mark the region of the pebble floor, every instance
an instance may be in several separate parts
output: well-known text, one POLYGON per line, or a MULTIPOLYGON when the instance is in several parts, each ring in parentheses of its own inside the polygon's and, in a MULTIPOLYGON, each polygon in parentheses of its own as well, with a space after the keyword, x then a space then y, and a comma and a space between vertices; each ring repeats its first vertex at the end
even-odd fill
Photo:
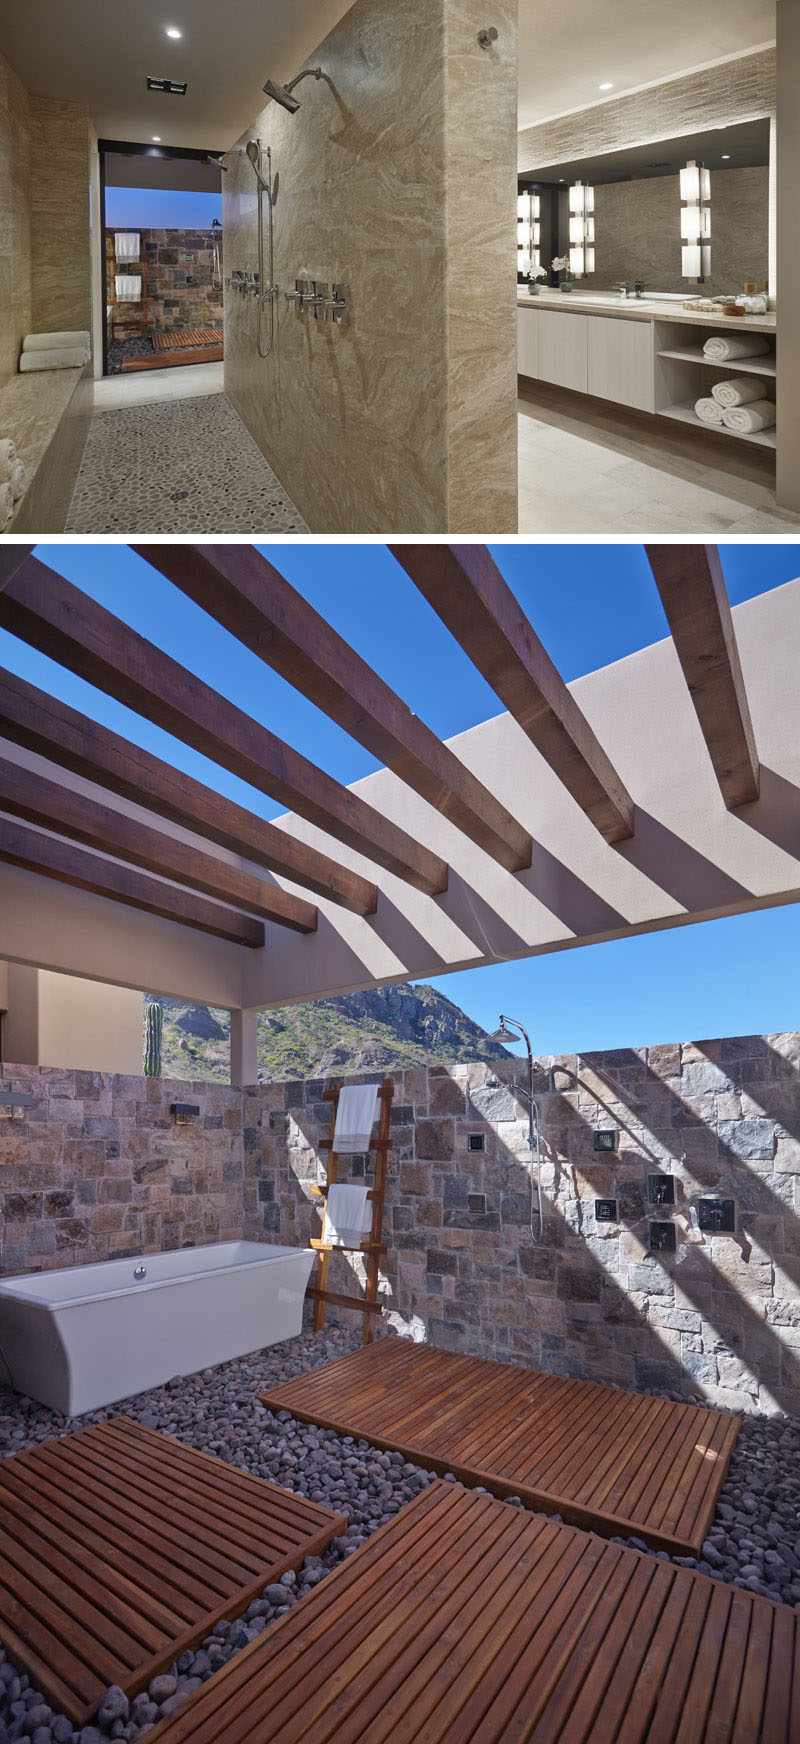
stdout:
MULTIPOLYGON (((196 1650, 188 1652, 130 1703, 120 1689, 110 1688, 93 1724, 77 1732, 67 1717, 52 1710, 43 1696, 0 1649, 0 1744, 22 1739, 40 1744, 103 1744, 106 1739, 136 1740, 172 1711, 230 1658, 289 1608, 431 1481, 435 1475, 404 1461, 401 1454, 380 1452, 364 1442, 299 1423, 286 1412, 270 1413, 257 1400, 258 1391, 287 1380, 358 1346, 360 1333, 334 1330, 317 1337, 309 1334, 254 1355, 177 1381, 76 1421, 75 1427, 125 1412, 147 1425, 344 1513, 350 1525, 321 1557, 308 1557, 299 1571, 266 1588, 239 1620, 219 1622, 196 1650)), ((758 1416, 744 1422, 701 1559, 656 1555, 800 1608, 800 1419, 758 1416)), ((0 1388, 0 1457, 43 1443, 70 1426, 43 1407, 0 1388)), ((627 1541, 640 1549, 647 1548, 634 1538, 627 1541)))

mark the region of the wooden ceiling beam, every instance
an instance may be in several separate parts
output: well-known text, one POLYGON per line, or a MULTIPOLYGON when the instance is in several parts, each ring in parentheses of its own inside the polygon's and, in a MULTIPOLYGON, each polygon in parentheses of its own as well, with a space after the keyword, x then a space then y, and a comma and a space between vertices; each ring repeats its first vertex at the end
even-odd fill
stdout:
POLYGON ((530 866, 533 844, 529 833, 468 768, 288 582, 269 559, 249 545, 148 544, 132 547, 179 589, 368 750, 401 779, 510 872, 530 866))
POLYGON ((0 667, 0 736, 43 756, 61 766, 201 836, 360 915, 372 914, 377 908, 378 887, 270 823, 0 667))
POLYGON ((0 758, 0 808, 30 823, 64 835, 91 848, 183 884, 213 898, 236 905, 259 917, 308 935, 317 928, 317 908, 200 849, 195 845, 143 824, 140 820, 89 798, 85 793, 49 779, 25 766, 0 758))
POLYGON ((14 865, 64 884, 80 888, 126 906, 132 907, 241 946, 259 948, 265 945, 265 930, 262 922, 145 875, 123 864, 104 860, 72 844, 41 833, 14 819, 0 816, 0 862, 14 865))
POLYGON ((427 894, 437 894, 447 888, 447 863, 248 715, 39 560, 30 557, 0 596, 0 625, 169 732, 361 854, 427 894))
POLYGON ((388 547, 543 757, 607 841, 613 843, 630 836, 634 829, 634 804, 617 773, 486 548, 479 545, 405 544, 388 547))
POLYGON ((717 546, 696 544, 692 545, 649 545, 645 547, 684 676, 726 807, 730 809, 758 798, 760 779, 758 752, 740 663, 732 616, 717 546))
POLYGON ((11 545, 0 548, 0 593, 6 587, 34 549, 33 545, 11 545))

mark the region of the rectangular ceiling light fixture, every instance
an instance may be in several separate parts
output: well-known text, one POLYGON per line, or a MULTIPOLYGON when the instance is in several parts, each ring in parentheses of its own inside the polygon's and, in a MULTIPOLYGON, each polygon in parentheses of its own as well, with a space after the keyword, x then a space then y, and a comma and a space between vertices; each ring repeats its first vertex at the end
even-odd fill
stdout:
POLYGON ((581 277, 595 271, 594 188, 578 181, 569 188, 569 234, 570 248, 569 252, 570 270, 574 277, 581 277))
POLYGON ((147 90, 156 91, 185 96, 187 92, 188 82, 147 76, 147 90))
POLYGON ((690 159, 680 173, 682 257, 682 276, 694 282, 702 282, 710 273, 710 171, 690 159))

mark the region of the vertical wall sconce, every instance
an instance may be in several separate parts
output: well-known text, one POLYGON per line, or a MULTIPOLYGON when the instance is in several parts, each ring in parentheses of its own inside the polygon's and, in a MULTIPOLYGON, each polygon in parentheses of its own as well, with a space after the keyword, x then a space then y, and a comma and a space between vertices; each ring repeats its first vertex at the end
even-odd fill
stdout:
POLYGON ((569 188, 569 211, 570 271, 573 277, 581 277, 595 271, 594 188, 578 181, 569 188))
POLYGON ((526 275, 532 268, 541 266, 540 252, 541 242, 541 214, 539 194, 531 190, 524 190, 518 194, 518 241, 517 264, 518 274, 526 275))
POLYGON ((695 282, 701 282, 710 272, 710 171, 691 159, 680 172, 682 259, 682 276, 695 282))

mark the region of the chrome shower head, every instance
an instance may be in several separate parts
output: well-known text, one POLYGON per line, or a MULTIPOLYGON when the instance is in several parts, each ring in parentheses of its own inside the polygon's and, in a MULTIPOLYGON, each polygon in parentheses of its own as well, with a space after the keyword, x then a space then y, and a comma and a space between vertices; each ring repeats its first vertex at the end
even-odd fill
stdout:
POLYGON ((291 114, 296 113, 300 106, 300 102, 292 96, 289 89, 280 85, 271 79, 268 79, 263 88, 265 94, 278 103, 291 114))
POLYGON ((264 178, 261 171, 261 142, 255 139, 250 139, 247 143, 245 148, 246 154, 254 170, 260 188, 263 192, 270 193, 270 184, 264 178))

